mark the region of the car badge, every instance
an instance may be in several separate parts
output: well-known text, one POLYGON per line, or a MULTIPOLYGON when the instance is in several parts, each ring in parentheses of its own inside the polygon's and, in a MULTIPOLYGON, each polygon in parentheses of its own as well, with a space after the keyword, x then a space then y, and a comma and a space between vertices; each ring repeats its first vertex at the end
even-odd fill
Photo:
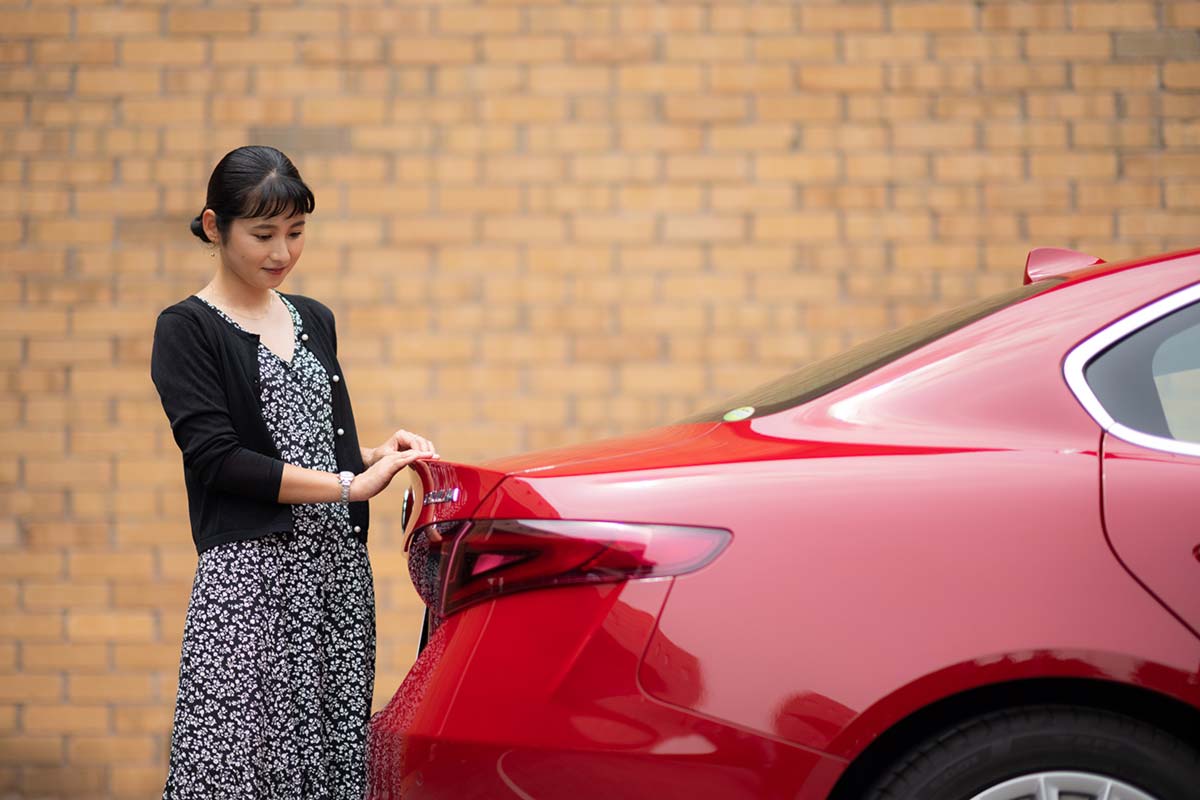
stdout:
POLYGON ((454 488, 435 490, 424 495, 423 502, 423 506, 457 501, 460 494, 460 487, 452 487, 454 488))

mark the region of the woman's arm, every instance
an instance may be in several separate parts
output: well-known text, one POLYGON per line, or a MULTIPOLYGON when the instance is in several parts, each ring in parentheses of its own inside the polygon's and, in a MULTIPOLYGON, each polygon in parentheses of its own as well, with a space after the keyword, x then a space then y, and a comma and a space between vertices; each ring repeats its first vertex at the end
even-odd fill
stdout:
POLYGON ((277 502, 289 504, 306 503, 326 503, 339 501, 341 496, 341 486, 336 473, 304 468, 290 464, 284 464, 277 502))
MULTIPOLYGON (((336 474, 285 464, 279 490, 278 503, 324 503, 341 501, 341 485, 336 474)), ((406 450, 398 453, 390 453, 379 457, 371 467, 354 477, 351 483, 348 499, 355 502, 372 498, 389 485, 396 473, 425 454, 414 450, 406 450)))
POLYGON ((270 501, 276 500, 284 465, 282 461, 243 446, 235 429, 223 388, 224 377, 214 355, 206 345, 200 328, 196 322, 179 313, 163 312, 157 320, 151 358, 151 375, 172 428, 173 435, 182 453, 185 466, 196 474, 204 485, 218 490, 270 501))
POLYGON ((361 456, 365 467, 370 468, 377 460, 376 449, 363 447, 360 446, 361 456))

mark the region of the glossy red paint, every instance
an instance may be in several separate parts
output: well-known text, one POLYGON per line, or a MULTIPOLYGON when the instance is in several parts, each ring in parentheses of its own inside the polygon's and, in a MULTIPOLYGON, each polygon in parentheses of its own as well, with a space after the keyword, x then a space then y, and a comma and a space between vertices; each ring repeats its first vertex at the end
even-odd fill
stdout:
POLYGON ((1200 457, 1151 450, 1106 434, 1104 443, 1103 480, 1105 527, 1114 551, 1131 573, 1196 633, 1200 636, 1200 572, 1195 561, 1187 556, 1200 544, 1200 457))
POLYGON ((734 540, 714 563, 683 577, 518 593, 482 603, 445 620, 388 706, 372 720, 372 797, 536 798, 781 797, 822 800, 870 744, 895 725, 937 702, 977 688, 1047 678, 1136 686, 1200 711, 1200 638, 1180 619, 1196 624, 1195 502, 1187 493, 1183 511, 1158 514, 1160 538, 1147 541, 1137 527, 1148 501, 1175 502, 1197 467, 1104 437, 1064 384, 1061 363, 1065 352, 1108 322, 1200 278, 1200 250, 1159 259, 1089 267, 1061 285, 961 329, 803 406, 743 422, 673 426, 624 439, 487 463, 485 469, 443 464, 439 480, 471 487, 453 516, 437 506, 424 507, 420 522, 455 518, 608 520, 727 528, 734 540))

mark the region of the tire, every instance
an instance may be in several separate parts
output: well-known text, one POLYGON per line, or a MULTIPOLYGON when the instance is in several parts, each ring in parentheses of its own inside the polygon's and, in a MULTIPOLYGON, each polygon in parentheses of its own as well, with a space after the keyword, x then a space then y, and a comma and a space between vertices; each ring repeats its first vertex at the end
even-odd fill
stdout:
POLYGON ((1043 800, 1058 794, 1037 791, 1037 784, 1061 787, 1071 800, 1105 796, 1105 787, 1110 787, 1112 800, 1196 800, 1200 795, 1200 754, 1195 747, 1136 719, 1093 709, 1063 706, 1042 706, 995 712, 958 725, 922 743, 893 765, 865 795, 865 800, 1043 800))

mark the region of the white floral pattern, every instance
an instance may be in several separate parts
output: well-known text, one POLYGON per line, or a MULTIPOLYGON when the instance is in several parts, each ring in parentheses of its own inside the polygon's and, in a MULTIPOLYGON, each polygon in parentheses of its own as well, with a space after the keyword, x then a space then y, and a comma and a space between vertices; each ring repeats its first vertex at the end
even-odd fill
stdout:
MULTIPOLYGON (((293 505, 294 530, 216 546, 200 554, 185 624, 165 800, 362 800, 366 786, 366 739, 374 679, 375 627, 373 580, 365 544, 352 536, 347 506, 332 504, 293 505)), ((302 340, 302 320, 293 305, 280 296, 292 315, 295 340, 290 364, 259 342, 262 414, 282 459, 289 464, 336 472, 330 376, 302 340)), ((233 326, 241 327, 218 307, 209 305, 233 326)))

